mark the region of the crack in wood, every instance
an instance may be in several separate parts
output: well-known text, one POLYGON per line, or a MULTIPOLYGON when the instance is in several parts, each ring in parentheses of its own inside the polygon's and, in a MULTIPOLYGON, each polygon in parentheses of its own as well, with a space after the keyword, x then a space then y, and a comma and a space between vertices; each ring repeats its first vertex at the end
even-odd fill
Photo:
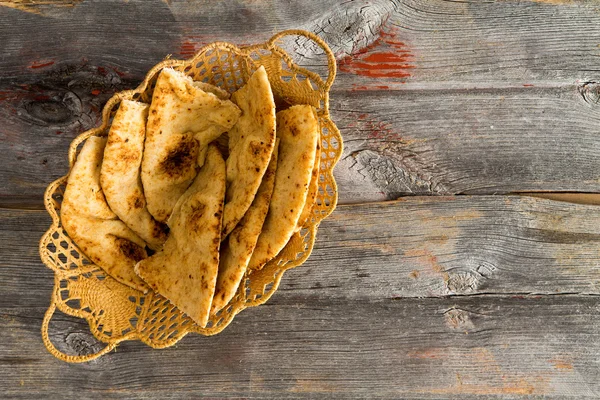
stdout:
POLYGON ((431 194, 433 191, 433 183, 429 180, 423 179, 415 173, 411 173, 407 163, 403 164, 397 157, 390 157, 376 151, 366 149, 353 152, 346 157, 352 157, 353 163, 350 167, 359 173, 364 179, 368 179, 386 193, 387 200, 391 200, 407 194, 414 195, 431 194))
MULTIPOLYGON (((377 40, 381 29, 397 5, 395 1, 376 0, 372 1, 361 0, 352 3, 347 2, 336 7, 326 15, 317 21, 308 25, 306 29, 315 33, 326 41, 338 59, 357 53, 377 40)), ((296 42, 298 53, 308 60, 321 53, 314 45, 304 39, 300 39, 296 42)))
POLYGON ((547 199, 557 201, 579 204, 596 205, 600 205, 600 193, 576 193, 554 192, 518 192, 513 194, 547 199))

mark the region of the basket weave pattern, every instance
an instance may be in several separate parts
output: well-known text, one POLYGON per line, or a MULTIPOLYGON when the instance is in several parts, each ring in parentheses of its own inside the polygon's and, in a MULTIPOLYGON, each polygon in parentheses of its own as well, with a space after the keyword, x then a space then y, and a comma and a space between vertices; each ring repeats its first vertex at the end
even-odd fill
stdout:
POLYGON ((104 107, 101 126, 82 133, 71 144, 68 155, 70 166, 74 164, 78 147, 91 135, 106 136, 111 119, 123 98, 150 102, 158 73, 166 66, 183 71, 195 80, 207 82, 232 92, 243 86, 255 69, 263 65, 267 71, 276 101, 285 104, 310 104, 316 108, 320 123, 322 152, 318 194, 311 216, 302 229, 294 235, 281 253, 261 270, 247 272, 235 296, 227 306, 211 318, 206 328, 199 327, 166 299, 155 292, 143 293, 117 282, 89 260, 69 238, 60 223, 60 207, 68 175, 50 184, 45 193, 44 203, 54 223, 40 240, 40 256, 45 265, 54 271, 55 280, 50 305, 43 320, 42 337, 45 345, 54 356, 68 362, 82 362, 94 359, 112 350, 121 342, 127 340, 140 340, 154 348, 164 348, 174 344, 190 332, 213 336, 223 330, 241 310, 266 302, 276 290, 285 271, 303 263, 311 253, 319 223, 334 210, 337 202, 337 188, 333 175, 333 169, 342 152, 342 141, 339 131, 329 117, 328 94, 336 73, 333 55, 325 43, 311 32, 294 30, 278 33, 266 43, 240 48, 228 43, 216 42, 202 48, 192 59, 184 60, 167 59, 152 68, 138 88, 115 94, 104 107), (49 323, 56 309, 68 315, 86 319, 92 334, 107 345, 100 352, 86 355, 67 355, 58 350, 49 339, 49 323), (321 47, 328 61, 329 75, 325 81, 315 73, 297 66, 277 42, 285 36, 303 36, 321 47))

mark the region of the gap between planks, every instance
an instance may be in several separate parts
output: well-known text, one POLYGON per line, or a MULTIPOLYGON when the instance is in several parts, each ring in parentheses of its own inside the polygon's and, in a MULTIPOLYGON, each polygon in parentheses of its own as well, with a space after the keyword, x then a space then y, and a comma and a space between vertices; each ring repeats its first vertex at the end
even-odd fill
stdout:
MULTIPOLYGON (((540 198, 549 200, 576 204, 593 205, 600 205, 600 193, 578 192, 513 192, 515 193, 497 194, 491 196, 523 196, 540 198)), ((37 197, 28 197, 15 200, 10 198, 0 199, 0 209, 23 211, 35 211, 46 210, 43 202, 37 197)), ((417 196, 405 195, 392 200, 354 203, 339 203, 337 207, 350 206, 355 206, 379 204, 387 204, 417 197, 429 197, 433 198, 440 197, 467 196, 475 197, 480 196, 490 196, 490 194, 469 194, 467 195, 459 194, 447 196, 436 195, 424 196, 417 196)))
POLYGON ((516 195, 527 196, 540 198, 557 201, 573 203, 577 204, 596 205, 600 205, 600 193, 571 192, 566 192, 562 193, 558 192, 521 192, 519 193, 512 193, 516 195))

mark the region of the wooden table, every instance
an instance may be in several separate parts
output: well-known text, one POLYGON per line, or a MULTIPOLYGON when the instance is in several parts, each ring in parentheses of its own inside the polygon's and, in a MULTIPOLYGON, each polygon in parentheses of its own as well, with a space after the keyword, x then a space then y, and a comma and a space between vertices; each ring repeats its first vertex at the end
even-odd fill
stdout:
MULTIPOLYGON (((596 398, 600 396, 600 220, 600 147, 600 2, 588 0, 490 1, 405 0, 401 1, 284 1, 239 0, 234 2, 46 0, 42 1, 2 0, 0 10, 0 397, 64 399, 239 397, 311 398, 515 398, 529 395, 556 398, 596 398), (339 73, 331 94, 331 113, 345 140, 345 153, 336 170, 341 206, 321 226, 314 253, 305 265, 287 274, 278 292, 266 305, 242 312, 224 332, 215 337, 188 336, 173 348, 157 351, 137 342, 124 343, 114 352, 89 364, 71 365, 54 359, 43 347, 39 330, 52 287, 52 273, 39 261, 38 240, 51 221, 42 206, 42 194, 48 183, 67 172, 67 146, 77 134, 99 123, 101 106, 115 91, 135 87, 149 68, 169 54, 186 59, 204 44, 218 39, 244 45, 266 40, 275 32, 292 27, 312 30, 328 42, 338 57, 339 73)), ((59 315, 52 325, 54 343, 66 352, 83 353, 100 349, 82 320, 59 315)), ((323 59, 299 41, 299 62, 322 71, 323 59)))

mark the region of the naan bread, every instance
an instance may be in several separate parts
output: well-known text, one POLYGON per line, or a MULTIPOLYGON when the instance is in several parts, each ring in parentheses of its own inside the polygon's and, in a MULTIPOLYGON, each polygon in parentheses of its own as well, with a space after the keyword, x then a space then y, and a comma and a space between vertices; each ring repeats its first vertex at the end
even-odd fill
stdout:
POLYGON ((315 204, 316 198, 318 192, 320 171, 321 150, 320 139, 317 143, 316 155, 315 156, 315 161, 312 173, 306 200, 304 207, 299 218, 297 226, 296 231, 300 230, 310 218, 315 204))
POLYGON ((259 236, 268 211, 273 190, 277 165, 277 142, 270 161, 270 162, 254 199, 251 205, 242 219, 221 246, 221 255, 215 293, 212 304, 211 313, 215 313, 225 307, 234 296, 243 277, 259 236))
POLYGON ((100 183, 100 174, 103 154, 107 139, 93 136, 85 142, 70 173, 60 212, 62 225, 69 236, 84 254, 116 280, 138 290, 147 292, 147 287, 144 283, 134 272, 134 265, 142 259, 147 257, 144 241, 119 220, 109 207, 105 199, 100 183))
POLYGON ((241 112, 237 106, 228 100, 222 100, 212 93, 208 93, 198 87, 206 85, 197 83, 184 74, 169 68, 164 68, 158 77, 149 111, 144 152, 142 163, 142 179, 148 210, 156 220, 164 222, 168 219, 176 202, 194 180, 197 172, 196 167, 203 165, 207 145, 232 127, 237 121, 241 112))
POLYGON ((148 110, 148 104, 127 100, 123 100, 113 119, 104 153, 100 178, 101 185, 109 205, 112 210, 127 226, 144 240, 151 249, 158 250, 167 238, 166 226, 156 221, 148 212, 141 181, 140 173, 148 110))
POLYGON ((306 105, 297 105, 277 113, 277 135, 280 140, 278 160, 274 189, 268 213, 248 268, 253 269, 260 269, 280 252, 287 243, 297 227, 298 221, 305 204, 315 160, 318 140, 320 135, 316 113, 313 107, 306 105))
POLYGON ((138 263, 134 270, 153 289, 165 297, 202 327, 206 326, 214 293, 218 270, 219 258, 220 237, 225 189, 225 163, 220 153, 214 145, 209 145, 205 165, 201 168, 193 183, 178 201, 169 220, 170 234, 161 251, 138 263))
POLYGON ((204 92, 211 93, 215 95, 220 99, 223 100, 227 100, 230 98, 230 94, 226 91, 216 86, 212 85, 211 84, 199 81, 193 81, 193 85, 197 88, 203 90, 204 92))
POLYGON ((275 142, 275 105, 266 70, 261 66, 250 78, 244 87, 232 94, 232 101, 240 107, 242 114, 237 122, 229 132, 229 156, 227 160, 227 187, 222 234, 223 238, 231 232, 249 208, 260 185, 262 177, 269 163, 275 142))

